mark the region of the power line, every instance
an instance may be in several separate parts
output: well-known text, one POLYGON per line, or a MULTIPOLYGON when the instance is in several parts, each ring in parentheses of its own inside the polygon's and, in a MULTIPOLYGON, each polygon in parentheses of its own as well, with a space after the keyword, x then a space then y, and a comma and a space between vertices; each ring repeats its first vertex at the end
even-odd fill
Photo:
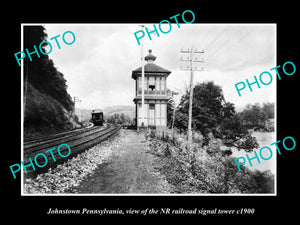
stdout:
MULTIPOLYGON (((228 40, 225 39, 225 42, 227 43, 221 43, 220 46, 221 44, 220 48, 217 48, 217 50, 213 52, 214 53, 208 55, 209 59, 210 57, 212 58, 219 52, 226 47, 227 47, 227 46, 232 44, 232 40, 234 40, 234 39, 230 37, 230 39, 228 40)), ((243 27, 241 28, 236 32, 239 33, 246 27, 243 27)), ((236 41, 235 43, 237 43, 236 41)))
MULTIPOLYGON (((215 26, 210 26, 210 27, 206 32, 201 39, 201 41, 198 41, 201 42, 204 40, 205 40, 205 39, 208 35, 210 33, 215 29, 215 26)), ((199 36, 199 35, 195 38, 196 40, 199 36)), ((195 41, 194 39, 193 44, 194 46, 195 41)), ((200 45, 204 46, 206 45, 202 44, 200 45)), ((197 43, 200 44, 198 42, 197 43)))
MULTIPOLYGON (((192 28, 191 32, 186 32, 186 34, 184 40, 185 41, 181 41, 181 47, 182 46, 190 45, 190 42, 195 43, 196 38, 198 38, 201 32, 200 31, 197 37, 192 40, 191 39, 193 38, 192 34, 193 34, 197 31, 196 26, 193 25, 192 28)), ((210 26, 203 36, 202 35, 201 42, 202 40, 206 42, 207 42, 205 38, 207 37, 215 31, 217 26, 215 25, 211 25, 213 26, 210 26)), ((213 45, 213 42, 214 42, 219 38, 222 33, 224 33, 227 27, 226 27, 215 37, 214 41, 210 43, 209 42, 209 46, 213 45)), ((177 68, 178 63, 175 60, 174 62, 171 66, 170 69, 173 68, 177 68)), ((208 44, 201 44, 202 46, 206 46, 208 44)), ((181 39, 177 39, 179 40, 181 39)), ((179 43, 180 41, 178 42, 179 43)), ((198 44, 198 41, 197 42, 198 44)))
MULTIPOLYGON (((206 65, 206 67, 212 63, 215 63, 216 61, 217 60, 213 60, 217 58, 216 56, 220 55, 220 53, 225 50, 227 46, 227 52, 229 52, 234 48, 236 47, 238 43, 247 37, 248 37, 248 34, 252 32, 250 31, 252 30, 248 31, 241 36, 238 40, 233 42, 229 42, 224 46, 219 49, 211 56, 209 56, 210 60, 206 60, 209 62, 206 65), (231 46, 231 48, 229 44, 233 44, 231 46), (228 47, 229 45, 229 49, 228 47)), ((242 28, 243 29, 246 27, 242 28)))
POLYGON ((213 47, 213 45, 221 36, 228 28, 228 26, 226 26, 216 37, 210 44, 211 45, 206 46, 206 50, 209 50, 207 49, 211 48, 212 45, 213 47))

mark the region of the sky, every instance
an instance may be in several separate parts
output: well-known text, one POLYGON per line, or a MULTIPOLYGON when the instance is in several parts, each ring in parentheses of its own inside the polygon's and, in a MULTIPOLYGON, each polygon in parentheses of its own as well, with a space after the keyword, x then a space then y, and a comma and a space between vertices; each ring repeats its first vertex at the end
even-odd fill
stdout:
MULTIPOLYGON (((199 64, 205 71, 194 71, 194 83, 208 81, 212 81, 216 84, 221 86, 226 100, 235 104, 236 108, 241 108, 248 104, 271 102, 276 102, 276 79, 275 71, 269 70, 276 66, 276 24, 186 24, 182 22, 179 29, 176 23, 172 23, 172 30, 166 34, 159 32, 159 36, 151 34, 152 40, 147 37, 147 33, 143 39, 144 43, 143 52, 145 57, 148 53, 148 49, 152 49, 152 54, 157 57, 154 63, 173 72, 168 76, 167 87, 172 90, 183 93, 190 81, 190 71, 180 69, 180 57, 187 57, 179 51, 192 48, 205 51, 198 56, 205 61, 199 64), (243 95, 239 97, 234 85, 239 82, 254 81, 254 76, 258 77, 264 71, 269 71, 273 76, 272 84, 259 87, 252 85, 253 92, 250 92, 248 87, 240 93, 243 95)), ((132 71, 141 66, 141 47, 135 38, 134 33, 140 30, 139 24, 42 24, 46 29, 48 39, 68 31, 72 31, 76 37, 75 43, 66 46, 60 38, 61 49, 57 48, 54 40, 50 41, 53 45, 53 49, 49 56, 53 61, 58 70, 63 73, 67 81, 68 93, 81 99, 80 108, 90 109, 118 105, 134 105, 133 100, 135 93, 135 83, 131 76, 132 71)), ((143 24, 150 30, 154 29, 153 24, 143 24)), ((262 79, 267 83, 268 77, 262 79)), ((163 30, 168 30, 168 27, 162 27, 163 30)))

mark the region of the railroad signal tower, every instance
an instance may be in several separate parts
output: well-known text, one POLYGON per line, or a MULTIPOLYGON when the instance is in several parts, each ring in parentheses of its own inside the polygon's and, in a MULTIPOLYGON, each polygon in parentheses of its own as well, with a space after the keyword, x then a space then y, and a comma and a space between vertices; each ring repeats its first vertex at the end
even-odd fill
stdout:
POLYGON ((142 128, 147 127, 161 129, 165 129, 167 126, 167 102, 169 99, 167 88, 167 78, 172 72, 160 66, 159 66, 154 63, 157 57, 152 54, 152 50, 149 48, 149 54, 142 59, 146 61, 146 64, 132 71, 132 77, 135 81, 135 97, 133 100, 136 105, 136 112, 137 128, 138 130, 142 128))
POLYGON ((204 59, 202 58, 199 59, 199 54, 203 54, 205 50, 201 50, 193 49, 193 45, 190 49, 182 49, 181 48, 180 53, 187 55, 186 56, 180 58, 180 62, 188 63, 187 64, 184 68, 181 63, 180 68, 182 70, 187 70, 191 71, 190 82, 190 88, 189 105, 189 109, 188 128, 188 147, 190 147, 192 140, 192 112, 193 92, 193 87, 194 71, 204 71, 203 67, 198 66, 199 64, 204 62, 204 59))

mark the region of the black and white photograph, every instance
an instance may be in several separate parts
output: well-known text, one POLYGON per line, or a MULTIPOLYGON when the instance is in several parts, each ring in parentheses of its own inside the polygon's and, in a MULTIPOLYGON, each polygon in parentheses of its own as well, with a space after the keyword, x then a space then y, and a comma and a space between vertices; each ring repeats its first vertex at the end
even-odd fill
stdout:
POLYGON ((297 101, 297 22, 296 4, 285 2, 268 4, 249 2, 171 2, 104 2, 62 2, 27 2, 9 4, 2 16, 4 41, 2 45, 5 71, 2 75, 2 160, 6 190, 1 193, 7 196, 3 213, 10 223, 20 217, 22 221, 66 223, 96 223, 133 222, 138 219, 163 223, 163 218, 169 223, 182 221, 186 223, 214 224, 215 218, 223 223, 248 222, 262 223, 284 218, 291 220, 298 215, 297 198, 297 176, 298 172, 297 131, 298 118, 297 101))
MULTIPOLYGON (((23 117, 23 161, 26 168, 22 172, 22 194, 27 195, 276 195, 276 155, 269 151, 276 139, 276 72, 270 69, 276 67, 276 24, 179 24, 166 22, 158 25, 147 24, 22 24, 24 41, 23 52, 17 55, 23 67, 22 103, 23 117), (35 53, 32 46, 38 47, 35 53)), ((291 70, 291 65, 286 65, 287 70, 291 70)), ((12 171, 18 170, 16 165, 12 171)))

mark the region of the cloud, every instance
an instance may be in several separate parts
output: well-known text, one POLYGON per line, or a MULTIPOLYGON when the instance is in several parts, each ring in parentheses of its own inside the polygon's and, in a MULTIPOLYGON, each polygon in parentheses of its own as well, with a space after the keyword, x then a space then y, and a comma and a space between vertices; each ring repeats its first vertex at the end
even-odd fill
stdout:
MULTIPOLYGON (((189 48, 193 42, 195 47, 205 50, 204 59, 204 72, 195 72, 195 83, 211 80, 223 87, 224 95, 227 100, 239 105, 258 100, 260 102, 276 98, 270 94, 274 89, 273 85, 267 86, 252 93, 245 93, 242 99, 238 97, 234 88, 234 84, 274 67, 276 55, 275 49, 276 41, 276 30, 273 25, 211 24, 183 24, 178 29, 176 24, 172 24, 171 33, 154 36, 151 41, 145 34, 144 43, 144 55, 148 54, 148 49, 152 49, 152 53, 157 57, 156 64, 172 71, 168 79, 168 84, 171 88, 184 89, 185 84, 189 84, 190 72, 180 70, 180 48, 189 48)), ((117 104, 128 105, 133 104, 132 100, 135 93, 135 84, 131 76, 132 71, 140 66, 140 47, 137 43, 133 34, 141 28, 136 24, 45 24, 49 38, 70 30, 76 35, 76 41, 71 45, 63 45, 61 50, 53 49, 49 57, 53 59, 55 65, 64 75, 67 81, 68 91, 72 96, 77 96, 82 99, 82 108, 99 108, 117 104)), ((145 24, 150 27, 153 24, 145 24)))

